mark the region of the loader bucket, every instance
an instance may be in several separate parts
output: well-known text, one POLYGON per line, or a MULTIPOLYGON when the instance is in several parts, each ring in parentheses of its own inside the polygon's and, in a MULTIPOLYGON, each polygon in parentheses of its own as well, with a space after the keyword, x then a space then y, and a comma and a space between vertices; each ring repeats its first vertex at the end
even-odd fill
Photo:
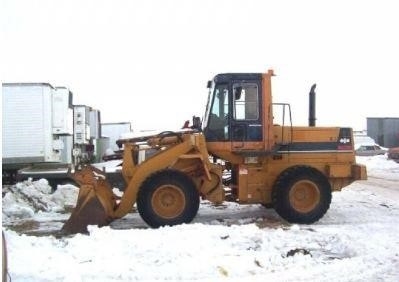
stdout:
POLYGON ((116 207, 116 197, 113 193, 110 184, 102 177, 98 177, 98 172, 95 168, 87 167, 71 176, 80 186, 80 188, 76 206, 73 211, 70 217, 63 226, 60 232, 64 235, 80 233, 88 233, 87 226, 92 225, 102 226, 107 225, 113 220, 112 214, 116 207))

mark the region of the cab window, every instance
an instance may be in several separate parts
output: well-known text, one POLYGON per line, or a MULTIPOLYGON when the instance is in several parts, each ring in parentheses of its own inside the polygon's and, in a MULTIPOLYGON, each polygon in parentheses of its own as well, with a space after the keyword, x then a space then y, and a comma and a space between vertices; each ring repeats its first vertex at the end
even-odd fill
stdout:
POLYGON ((209 118, 208 128, 213 137, 219 140, 227 140, 229 135, 228 130, 228 117, 229 105, 228 101, 229 97, 228 92, 228 85, 216 85, 215 91, 212 105, 209 118))
POLYGON ((234 103, 234 120, 259 120, 259 99, 258 88, 257 84, 253 83, 233 83, 234 103))

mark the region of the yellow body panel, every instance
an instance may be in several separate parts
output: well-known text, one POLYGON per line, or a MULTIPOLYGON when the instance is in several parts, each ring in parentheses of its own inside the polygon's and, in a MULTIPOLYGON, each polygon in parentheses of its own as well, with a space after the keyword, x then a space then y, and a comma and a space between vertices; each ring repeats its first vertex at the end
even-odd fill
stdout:
POLYGON ((309 166, 316 169, 326 176, 330 183, 333 191, 338 191, 356 180, 367 179, 366 170, 364 166, 356 164, 354 151, 353 148, 340 150, 323 148, 323 144, 338 142, 340 128, 336 127, 284 127, 276 125, 273 128, 273 143, 269 151, 256 151, 257 143, 253 147, 249 141, 245 150, 232 152, 229 142, 208 142, 208 149, 210 153, 230 162, 237 172, 236 191, 237 189, 238 199, 241 203, 262 203, 267 204, 271 203, 271 195, 273 186, 278 176, 285 170, 294 166, 309 166), (297 150, 294 145, 292 149, 281 150, 272 148, 282 144, 306 144, 305 148, 297 150), (316 148, 320 145, 320 149, 316 148))

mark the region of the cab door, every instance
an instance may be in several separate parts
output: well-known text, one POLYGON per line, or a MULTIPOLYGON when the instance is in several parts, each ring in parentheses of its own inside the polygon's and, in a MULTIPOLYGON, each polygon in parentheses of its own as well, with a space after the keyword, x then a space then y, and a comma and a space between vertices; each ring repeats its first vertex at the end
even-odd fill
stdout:
POLYGON ((231 106, 232 104, 231 119, 231 137, 232 151, 238 151, 259 150, 263 149, 264 144, 263 141, 263 136, 262 107, 261 86, 260 81, 252 80, 254 81, 232 81, 232 99, 231 106))

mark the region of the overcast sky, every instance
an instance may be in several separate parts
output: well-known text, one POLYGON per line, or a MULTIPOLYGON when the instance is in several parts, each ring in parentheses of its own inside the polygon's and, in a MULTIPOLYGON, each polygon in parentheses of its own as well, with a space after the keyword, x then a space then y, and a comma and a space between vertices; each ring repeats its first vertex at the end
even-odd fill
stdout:
POLYGON ((366 128, 366 117, 398 117, 399 73, 399 12, 396 1, 337 1, 264 1, 203 0, 199 1, 136 1, 130 0, 94 1, 35 1, 1 0, 2 39, 1 82, 47 82, 55 86, 66 86, 72 91, 74 104, 85 104, 101 111, 102 122, 132 122, 133 129, 176 128, 193 115, 203 115, 207 95, 206 82, 219 72, 263 72, 272 67, 277 75, 274 79, 273 94, 274 102, 289 102, 293 110, 294 125, 307 125, 308 93, 312 83, 317 83, 317 125, 353 126, 356 130, 366 128))

